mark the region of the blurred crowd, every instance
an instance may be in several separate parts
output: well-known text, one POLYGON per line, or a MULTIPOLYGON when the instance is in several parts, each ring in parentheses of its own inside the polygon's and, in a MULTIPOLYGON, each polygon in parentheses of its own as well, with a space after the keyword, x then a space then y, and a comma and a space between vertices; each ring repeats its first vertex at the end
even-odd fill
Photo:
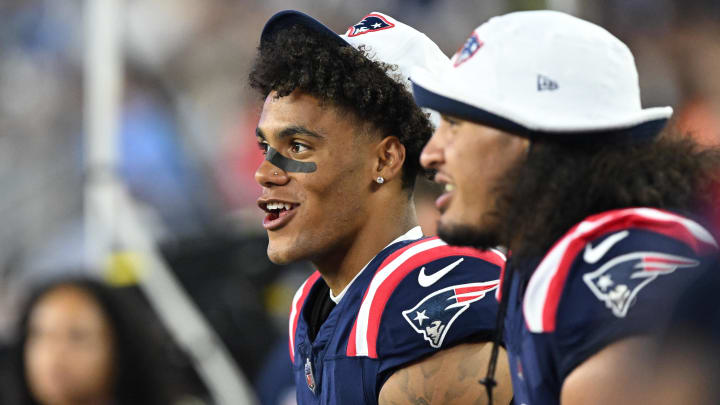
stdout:
MULTIPOLYGON (((446 2, 434 0, 349 1, 337 0, 125 0, 122 4, 124 79, 120 121, 118 174, 143 209, 167 263, 221 338, 247 378, 261 388, 258 395, 267 403, 280 403, 294 396, 275 389, 280 375, 271 367, 288 365, 286 340, 287 313, 294 291, 311 269, 309 265, 282 267, 271 264, 265 256, 266 241, 255 200, 260 190, 252 175, 262 158, 254 137, 261 100, 247 87, 247 76, 264 22, 275 12, 289 7, 307 12, 340 32, 371 10, 383 11, 423 31, 449 55, 474 27, 491 16, 519 9, 556 8, 603 25, 629 45, 636 57, 644 105, 673 105, 676 111, 674 124, 708 145, 720 145, 720 2, 712 0, 555 0, 473 0, 446 2)), ((55 403, 44 398, 76 395, 110 397, 125 383, 126 368, 147 362, 146 372, 162 366, 169 381, 157 382, 169 392, 154 392, 184 403, 211 403, 211 398, 188 357, 178 349, 153 312, 139 309, 150 305, 132 282, 114 286, 108 268, 87 270, 83 260, 84 133, 83 118, 84 0, 0 0, 0 307, 0 359, 5 363, 2 394, 16 396, 2 403, 55 403), (146 341, 161 348, 152 359, 141 351, 146 341), (149 336, 138 336, 129 322, 158 326, 141 331, 149 336), (84 365, 99 370, 88 379, 84 365), (134 365, 116 363, 118 359, 141 362, 134 365), (122 355, 123 349, 140 351, 122 355)), ((424 232, 433 234, 433 186, 424 184, 417 196, 424 232)))

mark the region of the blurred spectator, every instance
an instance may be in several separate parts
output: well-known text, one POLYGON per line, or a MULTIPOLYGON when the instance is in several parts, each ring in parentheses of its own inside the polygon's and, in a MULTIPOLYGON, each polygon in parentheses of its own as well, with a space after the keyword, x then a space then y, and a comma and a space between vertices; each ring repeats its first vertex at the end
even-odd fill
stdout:
POLYGON ((161 237, 183 237, 200 234, 212 225, 213 220, 211 211, 212 189, 205 184, 207 179, 199 171, 192 153, 188 152, 178 131, 171 96, 161 79, 128 63, 126 70, 125 100, 122 109, 119 139, 119 154, 118 171, 122 179, 136 199, 149 206, 159 219, 164 232, 158 232, 161 237))
POLYGON ((11 348, 6 376, 2 377, 1 398, 3 404, 24 405, 35 404, 50 405, 111 403, 116 404, 151 405, 170 404, 180 397, 172 385, 173 370, 160 359, 162 351, 151 332, 154 328, 142 316, 145 312, 114 289, 87 279, 65 279, 42 286, 31 295, 21 315, 18 336, 11 348))

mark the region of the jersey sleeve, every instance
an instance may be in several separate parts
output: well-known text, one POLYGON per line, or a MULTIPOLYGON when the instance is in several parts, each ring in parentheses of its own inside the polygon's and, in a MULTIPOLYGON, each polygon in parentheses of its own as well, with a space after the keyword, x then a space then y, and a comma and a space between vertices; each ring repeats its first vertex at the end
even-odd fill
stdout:
POLYGON ((381 313, 376 348, 380 363, 379 370, 380 374, 393 370, 443 349, 463 342, 492 340, 495 327, 498 304, 495 295, 501 270, 506 262, 502 253, 495 251, 479 251, 474 249, 445 246, 441 255, 430 260, 421 260, 398 269, 404 276, 394 289, 381 313))
POLYGON ((563 246, 563 239, 549 252, 535 271, 528 285, 523 302, 523 311, 528 329, 534 333, 545 333, 553 349, 552 358, 561 381, 577 366, 613 342, 630 336, 661 332, 667 329, 671 310, 681 293, 706 270, 708 259, 716 250, 711 238, 704 241, 691 233, 683 234, 676 229, 671 231, 650 221, 641 226, 610 226, 606 232, 598 232, 585 238, 570 238, 570 243, 563 246), (556 249, 568 248, 558 254, 556 249))

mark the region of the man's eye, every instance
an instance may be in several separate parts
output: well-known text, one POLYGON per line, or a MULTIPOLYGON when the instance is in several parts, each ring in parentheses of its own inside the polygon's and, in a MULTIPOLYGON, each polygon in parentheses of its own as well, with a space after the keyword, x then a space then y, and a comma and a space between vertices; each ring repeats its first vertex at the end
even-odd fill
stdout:
POLYGON ((263 154, 263 155, 267 154, 268 146, 268 144, 264 142, 258 142, 258 146, 261 151, 263 154))
POLYGON ((453 127, 457 126, 461 124, 461 121, 451 116, 446 115, 442 114, 444 115, 441 115, 441 119, 450 126, 453 127))
POLYGON ((308 150, 310 148, 309 147, 303 144, 297 142, 293 142, 291 146, 291 151, 294 153, 301 153, 308 150))

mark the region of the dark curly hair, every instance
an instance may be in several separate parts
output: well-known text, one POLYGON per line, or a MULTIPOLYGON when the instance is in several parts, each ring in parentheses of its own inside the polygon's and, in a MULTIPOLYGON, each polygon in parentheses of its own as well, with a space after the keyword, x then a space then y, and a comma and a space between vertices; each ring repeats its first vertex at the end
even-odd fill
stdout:
POLYGON ((18 328, 18 336, 11 348, 8 375, 0 385, 3 391, 0 398, 9 403, 20 405, 38 405, 29 388, 24 357, 25 347, 29 337, 29 321, 31 313, 40 300, 49 293, 63 287, 76 288, 90 295, 101 309, 112 328, 114 342, 115 360, 113 402, 122 405, 147 405, 170 404, 181 396, 181 390, 176 386, 174 371, 160 354, 164 351, 152 322, 144 316, 145 310, 129 292, 110 287, 94 280, 83 278, 65 278, 50 281, 36 287, 31 293, 22 310, 18 328))
POLYGON ((368 51, 362 48, 358 50, 350 46, 339 46, 335 40, 298 24, 278 32, 261 43, 249 79, 249 84, 265 98, 273 89, 280 98, 298 89, 353 116, 361 124, 369 124, 384 136, 396 136, 406 149, 406 156, 403 165, 403 187, 411 190, 421 169, 419 162, 421 150, 432 134, 432 127, 427 116, 415 103, 412 96, 403 85, 392 79, 393 66, 368 59, 368 51))
POLYGON ((707 210, 716 209, 709 191, 711 186, 716 186, 720 172, 720 151, 713 149, 703 149, 692 139, 674 132, 665 132, 657 140, 632 143, 584 144, 572 144, 538 140, 533 143, 531 151, 525 160, 518 163, 497 188, 498 196, 495 209, 489 215, 495 216, 500 228, 498 234, 501 241, 512 248, 514 258, 519 261, 542 257, 559 238, 573 226, 590 215, 610 210, 631 207, 649 207, 670 210, 693 216, 711 213, 707 210))

